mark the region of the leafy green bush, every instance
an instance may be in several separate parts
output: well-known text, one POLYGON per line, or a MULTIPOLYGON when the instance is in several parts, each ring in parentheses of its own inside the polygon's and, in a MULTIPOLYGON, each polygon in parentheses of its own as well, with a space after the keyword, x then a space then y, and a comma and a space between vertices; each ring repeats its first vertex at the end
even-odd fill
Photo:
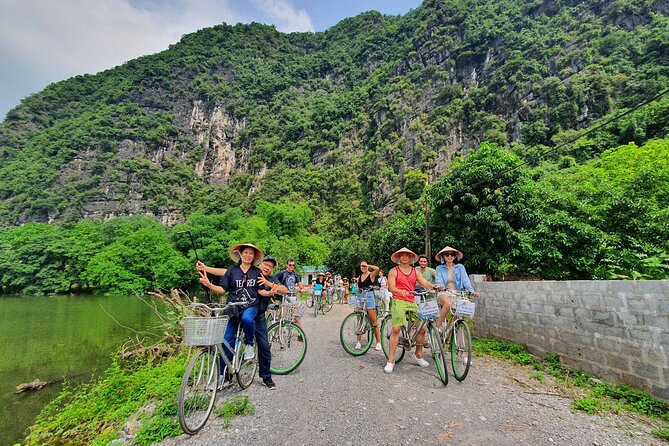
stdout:
POLYGON ((44 408, 29 431, 25 445, 43 446, 69 444, 81 444, 102 445, 117 437, 120 430, 128 418, 153 401, 158 401, 158 411, 150 417, 150 421, 144 428, 140 438, 148 439, 143 444, 148 444, 149 438, 157 439, 157 432, 172 435, 181 433, 173 429, 174 423, 168 417, 173 414, 173 410, 165 410, 165 404, 174 407, 174 398, 178 391, 185 368, 186 357, 182 355, 167 359, 157 364, 141 363, 124 367, 117 359, 98 381, 78 389, 66 387, 61 394, 44 408))

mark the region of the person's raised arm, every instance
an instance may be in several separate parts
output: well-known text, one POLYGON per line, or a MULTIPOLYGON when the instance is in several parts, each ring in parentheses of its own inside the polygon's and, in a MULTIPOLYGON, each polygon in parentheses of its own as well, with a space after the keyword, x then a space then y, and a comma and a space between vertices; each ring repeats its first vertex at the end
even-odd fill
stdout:
POLYGON ((205 271, 208 273, 221 277, 227 272, 227 268, 218 268, 210 267, 206 265, 202 262, 201 261, 197 261, 196 265, 196 269, 199 271, 205 271))
POLYGON ((213 291, 218 294, 224 295, 226 291, 223 287, 216 285, 212 284, 207 276, 207 272, 204 270, 198 270, 199 280, 202 285, 213 291))
POLYGON ((371 265, 368 265, 368 270, 370 274, 370 277, 372 281, 375 281, 379 271, 380 270, 378 266, 369 264, 371 265))

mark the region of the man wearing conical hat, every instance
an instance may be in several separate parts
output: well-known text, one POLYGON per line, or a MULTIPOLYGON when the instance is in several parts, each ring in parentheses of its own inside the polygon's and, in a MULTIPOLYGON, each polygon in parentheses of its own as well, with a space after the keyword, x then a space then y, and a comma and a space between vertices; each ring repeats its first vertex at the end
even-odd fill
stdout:
MULTIPOLYGON (((418 320, 418 306, 415 302, 414 290, 417 282, 426 289, 432 289, 433 285, 420 274, 419 275, 413 265, 418 259, 418 255, 404 247, 392 254, 391 261, 397 265, 388 272, 388 288, 392 295, 393 302, 391 306, 392 330, 389 342, 389 358, 383 372, 392 373, 394 368, 395 352, 399 342, 399 335, 402 327, 408 323, 408 318, 412 320, 418 320)), ((428 367, 429 363, 423 358, 423 344, 426 331, 424 327, 416 337, 416 349, 413 358, 420 367, 428 367)))

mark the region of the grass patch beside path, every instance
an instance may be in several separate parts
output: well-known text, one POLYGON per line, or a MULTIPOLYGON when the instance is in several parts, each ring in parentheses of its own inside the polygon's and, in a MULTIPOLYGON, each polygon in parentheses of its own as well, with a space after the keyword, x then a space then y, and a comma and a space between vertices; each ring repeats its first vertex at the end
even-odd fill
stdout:
POLYGON ((578 387, 582 389, 581 396, 572 401, 572 409, 582 411, 593 414, 598 413, 620 413, 625 411, 642 415, 648 417, 656 427, 650 432, 656 437, 669 442, 669 405, 645 392, 625 385, 614 385, 595 378, 579 370, 572 370, 565 367, 561 364, 559 355, 553 353, 537 357, 530 354, 525 348, 518 344, 490 339, 473 339, 474 352, 512 361, 521 365, 532 365, 535 371, 531 377, 543 383, 546 375, 554 376, 565 387, 578 387))
MULTIPOLYGON (((134 438, 131 444, 148 445, 182 434, 177 417, 177 396, 188 358, 183 353, 154 363, 150 361, 121 364, 117 359, 101 378, 95 382, 75 389, 66 386, 57 398, 45 407, 29 430, 24 446, 86 445, 102 446, 119 437, 125 428, 134 438)), ((237 415, 254 413, 255 409, 246 397, 236 397, 214 411, 226 419, 226 425, 229 425, 229 419, 237 415)))

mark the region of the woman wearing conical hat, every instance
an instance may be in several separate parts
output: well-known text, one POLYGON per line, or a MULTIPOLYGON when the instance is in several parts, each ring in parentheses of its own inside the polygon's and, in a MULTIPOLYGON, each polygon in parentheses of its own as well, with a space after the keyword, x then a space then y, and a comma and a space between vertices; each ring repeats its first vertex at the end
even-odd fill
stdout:
MULTIPOLYGON (((442 286, 444 290, 457 291, 469 291, 473 296, 478 297, 479 293, 474 291, 465 268, 462 264, 458 263, 463 257, 463 253, 457 249, 447 246, 435 255, 435 259, 441 264, 436 269, 436 283, 442 286)), ((441 309, 440 314, 436 322, 440 328, 451 308, 451 301, 448 292, 439 293, 438 299, 441 309)))

